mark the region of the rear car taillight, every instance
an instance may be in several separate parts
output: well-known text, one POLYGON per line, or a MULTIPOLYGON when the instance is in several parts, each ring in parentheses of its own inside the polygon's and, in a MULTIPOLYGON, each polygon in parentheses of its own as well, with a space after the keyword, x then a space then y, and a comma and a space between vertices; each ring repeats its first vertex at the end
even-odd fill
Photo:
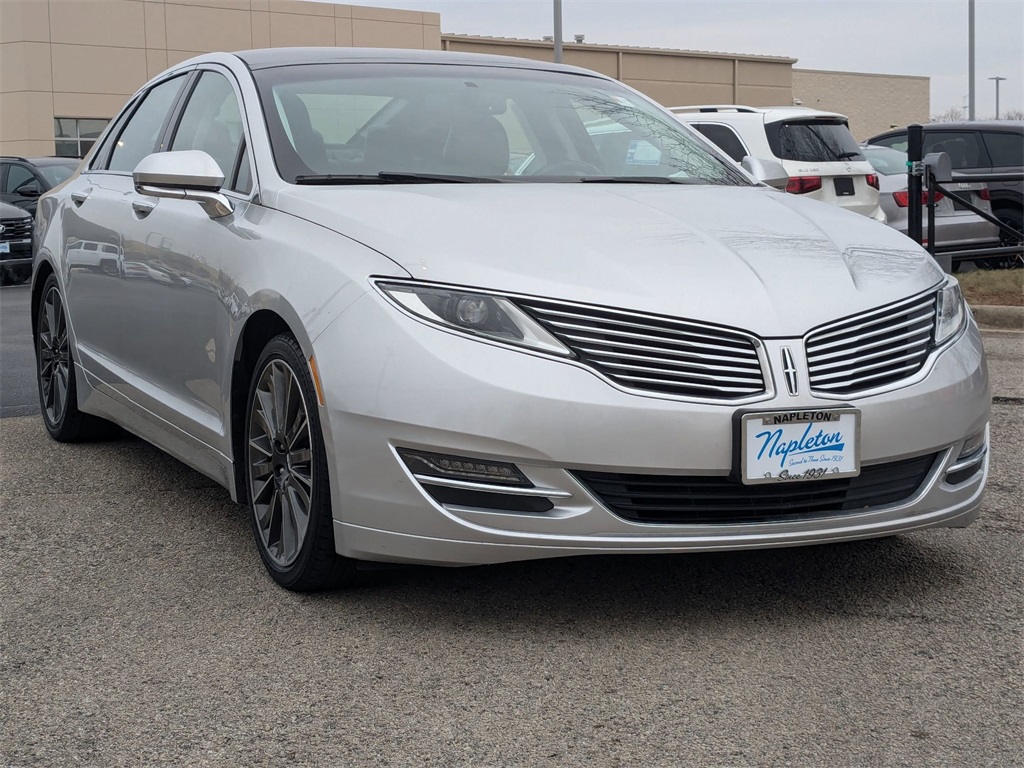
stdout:
POLYGON ((786 192, 797 194, 803 194, 815 191, 822 188, 822 178, 819 176, 799 176, 795 177, 791 177, 786 188, 786 192))
POLYGON ((879 177, 875 174, 867 174, 865 178, 866 181, 869 186, 877 190, 879 189, 879 177))
POLYGON ((983 200, 987 201, 991 200, 991 196, 990 191, 987 187, 977 191, 978 197, 983 200))
MULTIPOLYGON (((909 206, 909 192, 905 190, 893 192, 893 197, 898 207, 904 208, 909 206)), ((926 190, 925 192, 922 192, 921 201, 921 205, 928 205, 928 194, 926 190)), ((941 200, 945 197, 941 192, 936 192, 934 196, 935 203, 941 200)))

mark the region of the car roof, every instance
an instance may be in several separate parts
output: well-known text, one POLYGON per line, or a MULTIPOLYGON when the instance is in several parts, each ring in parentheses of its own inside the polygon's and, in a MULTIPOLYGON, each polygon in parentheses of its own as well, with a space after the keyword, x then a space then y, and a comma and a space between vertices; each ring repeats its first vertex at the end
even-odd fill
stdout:
MULTIPOLYGON (((977 120, 975 121, 957 121, 921 124, 924 131, 960 130, 1006 130, 1012 132, 1024 132, 1024 120, 977 120)), ((907 126, 894 128, 875 135, 872 139, 889 136, 895 134, 906 132, 907 126)))
POLYGON ((690 105, 684 106, 669 107, 670 112, 682 116, 699 115, 703 117, 713 114, 756 114, 763 115, 764 122, 773 122, 805 118, 832 118, 844 120, 848 120, 847 116, 839 113, 824 111, 802 106, 781 106, 753 107, 741 105, 690 105))
POLYGON ((66 165, 70 164, 76 166, 81 162, 81 158, 52 156, 38 157, 28 157, 12 155, 4 155, 0 157, 3 161, 17 161, 26 162, 35 165, 66 165))
POLYGON ((498 67, 560 72, 585 75, 607 79, 611 79, 590 70, 566 65, 508 56, 458 52, 376 48, 294 47, 238 51, 233 54, 239 58, 252 70, 295 65, 334 63, 384 63, 407 64, 437 64, 498 67))

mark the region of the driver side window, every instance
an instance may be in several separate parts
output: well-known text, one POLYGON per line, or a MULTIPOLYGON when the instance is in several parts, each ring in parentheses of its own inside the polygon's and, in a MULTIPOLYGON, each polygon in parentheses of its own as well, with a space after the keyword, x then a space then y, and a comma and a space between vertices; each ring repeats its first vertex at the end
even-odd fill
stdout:
MULTIPOLYGON (((235 92, 226 77, 216 72, 204 71, 194 89, 183 112, 170 147, 171 151, 190 150, 201 150, 210 155, 217 163, 225 178, 225 188, 235 188, 236 167, 244 135, 241 115, 235 92)), ((242 163, 248 164, 248 155, 241 157, 242 163)), ((247 178, 250 170, 246 168, 243 173, 247 178)))

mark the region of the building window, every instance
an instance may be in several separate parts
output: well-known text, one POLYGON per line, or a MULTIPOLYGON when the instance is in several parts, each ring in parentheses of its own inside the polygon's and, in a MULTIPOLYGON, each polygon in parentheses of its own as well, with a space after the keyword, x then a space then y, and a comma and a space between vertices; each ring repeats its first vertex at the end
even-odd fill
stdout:
POLYGON ((55 152, 57 156, 82 158, 90 150, 108 123, 107 119, 58 117, 54 119, 55 142, 55 152))

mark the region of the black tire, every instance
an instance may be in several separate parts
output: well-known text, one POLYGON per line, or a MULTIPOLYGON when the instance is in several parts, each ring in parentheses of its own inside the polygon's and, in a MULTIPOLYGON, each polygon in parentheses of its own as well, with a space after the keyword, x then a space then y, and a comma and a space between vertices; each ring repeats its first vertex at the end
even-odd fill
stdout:
MULTIPOLYGON (((1000 230, 1000 246, 1008 246, 1021 244, 1024 239, 1024 209, 1013 207, 1000 207, 994 211, 995 216, 1003 223, 1020 232, 1022 236, 1014 237, 1000 230)), ((1024 265, 1024 257, 1017 255, 1002 258, 1002 265, 1011 268, 1018 268, 1024 265)))
POLYGON ((112 422, 79 411, 77 397, 76 370, 68 336, 65 309, 56 276, 51 274, 44 283, 39 309, 35 346, 37 369, 37 386, 44 425, 52 438, 60 442, 85 442, 110 438, 120 431, 112 422))
POLYGON ((335 548, 328 470, 317 406, 317 399, 308 364, 297 342, 288 334, 274 337, 263 349, 254 370, 249 389, 245 419, 245 440, 239 460, 244 462, 246 496, 252 530, 259 553, 270 576, 282 587, 297 592, 333 589, 356 580, 355 561, 337 555, 335 548))

